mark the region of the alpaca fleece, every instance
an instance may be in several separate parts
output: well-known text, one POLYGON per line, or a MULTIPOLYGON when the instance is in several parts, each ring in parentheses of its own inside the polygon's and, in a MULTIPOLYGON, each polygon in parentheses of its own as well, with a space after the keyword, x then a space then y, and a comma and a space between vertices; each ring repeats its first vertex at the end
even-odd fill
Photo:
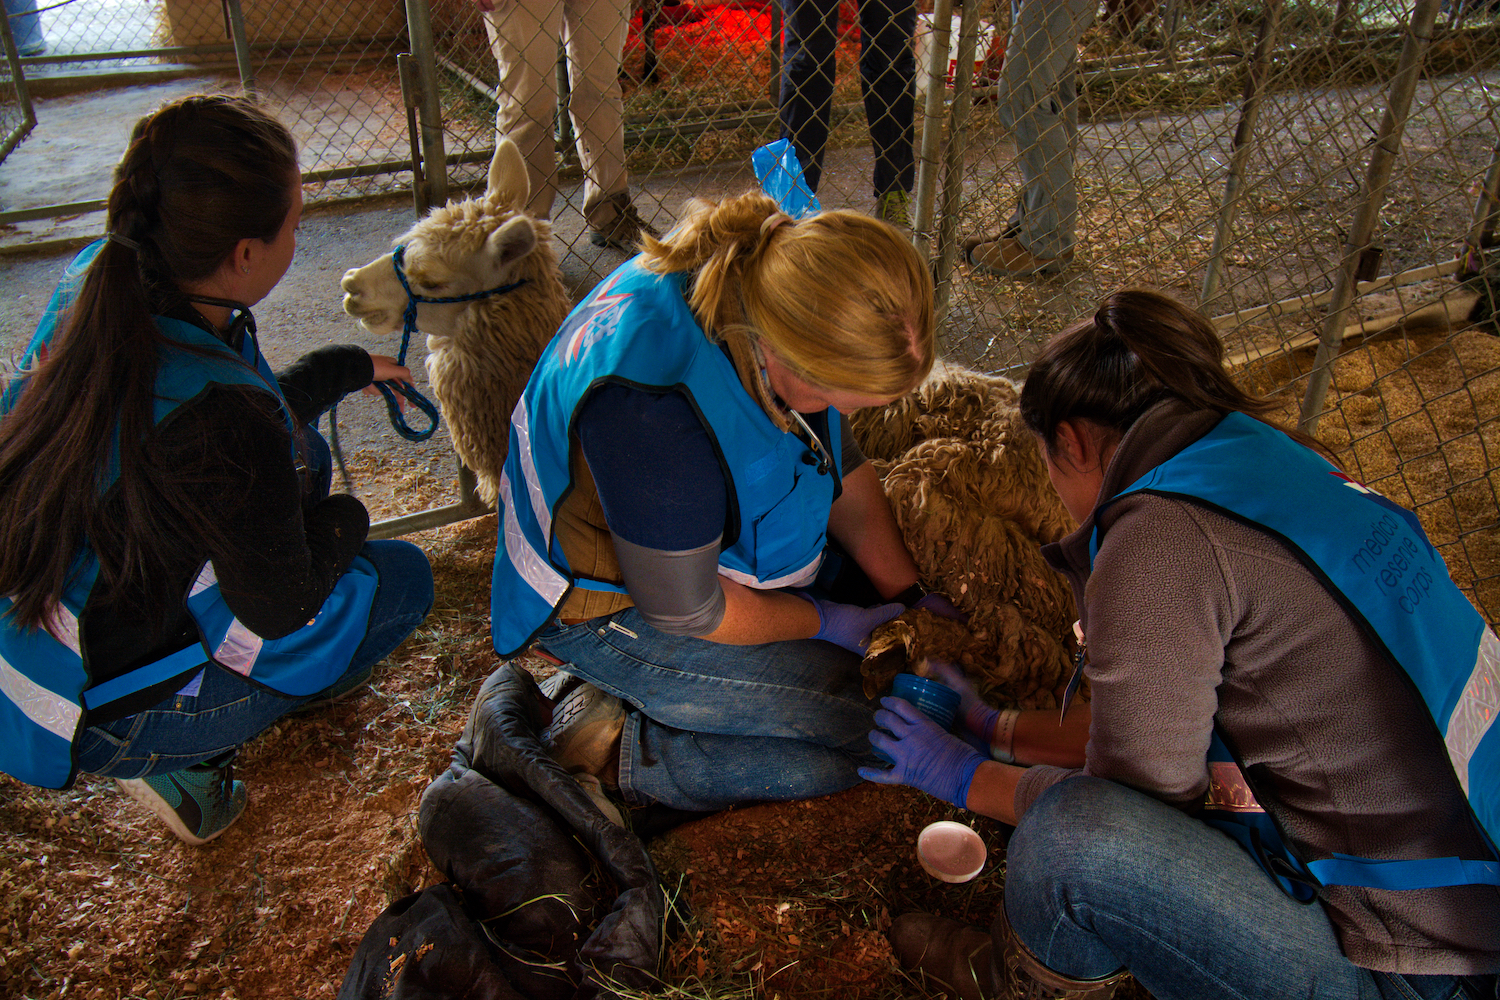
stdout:
POLYGON ((925 585, 948 596, 968 618, 966 625, 916 608, 875 631, 863 668, 867 695, 874 697, 888 689, 891 676, 930 657, 960 663, 981 694, 991 703, 1029 708, 1056 707, 1055 692, 1070 672, 1075 605, 1068 584, 1041 558, 1040 545, 1062 537, 1076 527, 1052 487, 1035 440, 1018 417, 1016 385, 1002 378, 951 367, 938 370, 912 393, 883 408, 861 411, 850 417, 860 447, 875 461, 904 539, 925 585))
MULTIPOLYGON (((426 366, 433 393, 446 416, 455 452, 476 475, 479 496, 493 506, 508 449, 511 414, 545 345, 551 340, 572 304, 562 283, 548 222, 533 220, 538 245, 518 262, 510 281, 526 279, 526 284, 506 294, 470 302, 447 334, 428 333, 426 366)), ((462 253, 465 244, 483 245, 470 234, 487 235, 515 213, 507 206, 497 206, 498 199, 470 200, 435 209, 400 240, 452 258, 462 253)))

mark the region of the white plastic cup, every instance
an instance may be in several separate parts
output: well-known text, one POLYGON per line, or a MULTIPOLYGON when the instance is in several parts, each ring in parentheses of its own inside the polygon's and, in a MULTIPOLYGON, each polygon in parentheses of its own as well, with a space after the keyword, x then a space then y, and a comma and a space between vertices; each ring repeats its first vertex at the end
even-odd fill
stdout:
POLYGON ((987 857, 987 848, 978 833, 965 824, 945 820, 930 824, 921 831, 917 840, 917 856, 922 868, 930 875, 945 882, 956 883, 968 882, 977 876, 983 868, 987 857))

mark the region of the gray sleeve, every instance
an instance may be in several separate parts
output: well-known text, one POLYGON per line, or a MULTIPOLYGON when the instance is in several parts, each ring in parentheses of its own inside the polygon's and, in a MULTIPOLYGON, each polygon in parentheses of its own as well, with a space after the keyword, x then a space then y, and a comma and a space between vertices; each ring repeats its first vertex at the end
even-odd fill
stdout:
POLYGON ((847 416, 840 412, 841 474, 846 476, 856 469, 866 461, 866 457, 861 450, 855 438, 851 425, 847 416))
POLYGON ((648 548, 627 541, 615 535, 613 541, 626 588, 637 609, 652 627, 670 634, 697 636, 707 635, 719 628, 725 613, 725 600, 717 570, 721 539, 693 549, 674 551, 648 548))

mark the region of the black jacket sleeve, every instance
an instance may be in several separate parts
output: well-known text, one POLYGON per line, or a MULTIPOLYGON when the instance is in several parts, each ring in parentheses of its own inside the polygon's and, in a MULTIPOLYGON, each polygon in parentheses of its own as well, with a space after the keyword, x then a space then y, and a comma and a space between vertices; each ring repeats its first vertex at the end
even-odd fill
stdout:
POLYGON ((357 345, 330 345, 318 349, 304 356, 278 375, 278 382, 298 424, 309 424, 346 394, 359 390, 370 384, 373 376, 373 363, 367 351, 357 345))

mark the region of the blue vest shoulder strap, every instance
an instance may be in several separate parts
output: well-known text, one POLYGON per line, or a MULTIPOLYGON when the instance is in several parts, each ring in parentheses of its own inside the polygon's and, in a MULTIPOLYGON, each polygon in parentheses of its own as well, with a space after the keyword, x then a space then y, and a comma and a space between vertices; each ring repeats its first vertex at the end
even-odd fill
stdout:
MULTIPOLYGON (((1269 425, 1241 413, 1230 413, 1209 433, 1140 478, 1104 504, 1138 492, 1189 499, 1282 540, 1403 671, 1422 698, 1478 824, 1493 846, 1500 837, 1500 728, 1493 725, 1500 712, 1500 642, 1450 578, 1443 561, 1414 514, 1346 476, 1321 457, 1269 425)), ((1393 888, 1417 888, 1474 883, 1500 885, 1500 862, 1455 859, 1375 860, 1338 856, 1306 863, 1306 869, 1323 883, 1393 888)), ((1096 554, 1100 537, 1097 527, 1090 544, 1096 554)))

